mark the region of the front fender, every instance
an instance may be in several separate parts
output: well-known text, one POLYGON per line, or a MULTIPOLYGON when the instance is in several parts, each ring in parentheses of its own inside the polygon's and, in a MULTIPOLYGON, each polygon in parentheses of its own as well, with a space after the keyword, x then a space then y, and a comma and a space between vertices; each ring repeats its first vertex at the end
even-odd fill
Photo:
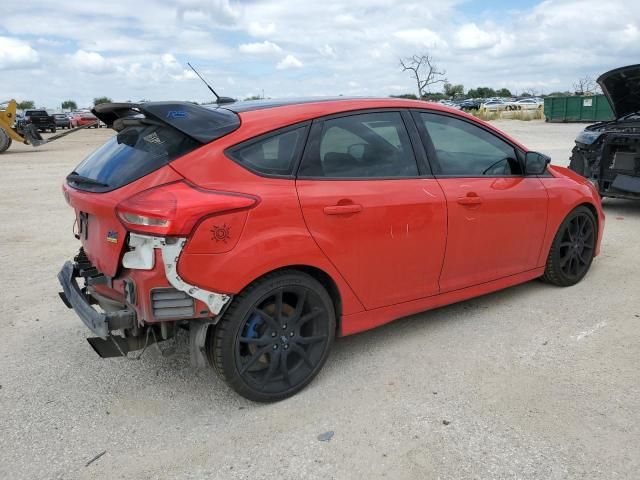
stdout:
POLYGON ((549 198, 549 207, 547 225, 543 247, 538 262, 538 266, 544 266, 553 240, 561 224, 570 212, 581 205, 587 205, 594 211, 598 226, 598 235, 596 244, 595 255, 599 254, 605 220, 605 216, 602 209, 600 196, 593 185, 586 179, 578 174, 564 167, 553 166, 548 168, 552 176, 541 178, 543 184, 547 190, 549 198))

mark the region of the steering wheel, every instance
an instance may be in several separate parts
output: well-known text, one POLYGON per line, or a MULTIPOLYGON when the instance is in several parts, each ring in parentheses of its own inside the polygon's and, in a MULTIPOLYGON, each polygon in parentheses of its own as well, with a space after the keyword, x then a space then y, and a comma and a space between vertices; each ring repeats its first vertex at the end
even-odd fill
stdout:
MULTIPOLYGON (((482 175, 485 175, 493 169, 500 164, 504 162, 507 162, 507 166, 510 159, 506 157, 495 162, 485 169, 482 173, 482 175)), ((503 170, 502 174, 505 174, 504 169, 503 170)), ((496 172, 491 172, 494 173, 498 173, 496 172)))

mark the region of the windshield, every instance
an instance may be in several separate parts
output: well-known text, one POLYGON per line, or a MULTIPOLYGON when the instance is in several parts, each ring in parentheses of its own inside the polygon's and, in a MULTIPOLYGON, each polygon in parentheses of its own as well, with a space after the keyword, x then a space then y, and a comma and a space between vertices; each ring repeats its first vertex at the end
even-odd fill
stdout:
POLYGON ((202 145, 189 137, 170 127, 151 125, 140 125, 127 127, 82 161, 68 178, 69 184, 79 189, 100 192, 108 191, 121 187, 146 175, 160 168, 176 158, 202 145))

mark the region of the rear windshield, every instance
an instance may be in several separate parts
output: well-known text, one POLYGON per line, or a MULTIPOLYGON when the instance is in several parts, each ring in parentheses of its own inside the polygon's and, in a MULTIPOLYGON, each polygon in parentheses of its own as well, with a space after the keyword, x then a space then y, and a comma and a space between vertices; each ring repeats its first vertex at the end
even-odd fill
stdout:
POLYGON ((45 111, 27 111, 26 114, 28 116, 48 116, 47 112, 45 111))
POLYGON ((129 126, 109 140, 80 163, 68 178, 69 184, 78 189, 99 192, 111 191, 134 181, 160 168, 180 156, 202 145, 193 139, 170 127, 152 125, 129 126))

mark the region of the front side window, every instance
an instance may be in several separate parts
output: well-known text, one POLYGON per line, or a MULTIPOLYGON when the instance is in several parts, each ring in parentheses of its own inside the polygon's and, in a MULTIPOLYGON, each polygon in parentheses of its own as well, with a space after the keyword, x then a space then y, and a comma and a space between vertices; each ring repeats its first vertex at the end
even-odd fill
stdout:
POLYGON ((465 176, 470 177, 520 175, 521 170, 515 149, 508 143, 489 132, 468 122, 443 115, 427 113, 419 113, 420 118, 433 144, 436 156, 434 168, 440 176, 465 176))
POLYGON ((297 153, 303 139, 306 127, 301 127, 288 131, 266 137, 234 149, 230 152, 230 156, 236 161, 245 167, 260 174, 273 175, 291 175, 297 153))
POLYGON ((382 112, 380 113, 364 113, 326 120, 322 123, 319 144, 305 155, 298 175, 305 177, 345 178, 389 178, 418 176, 418 170, 411 144, 400 112, 382 112))

